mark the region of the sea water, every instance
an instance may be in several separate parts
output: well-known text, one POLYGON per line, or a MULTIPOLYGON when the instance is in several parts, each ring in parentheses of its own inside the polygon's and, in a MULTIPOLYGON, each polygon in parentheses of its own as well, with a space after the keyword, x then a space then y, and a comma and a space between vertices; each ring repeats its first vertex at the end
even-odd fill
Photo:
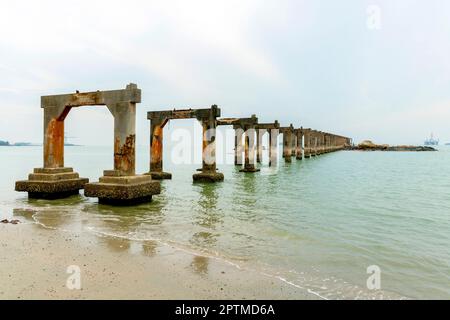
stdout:
MULTIPOLYGON (((97 204, 97 199, 85 198, 82 194, 59 200, 28 200, 26 193, 14 192, 14 181, 26 178, 33 168, 42 166, 42 146, 28 147, 0 147, 1 170, 0 191, 0 218, 9 218, 25 210, 34 212, 35 221, 51 228, 93 233, 102 236, 121 237, 137 241, 153 240, 161 245, 170 245, 206 257, 202 272, 207 272, 207 259, 220 259, 237 267, 249 269, 324 299, 421 298, 450 298, 450 147, 441 147, 438 152, 372 152, 340 151, 309 159, 295 160, 289 164, 280 159, 276 167, 268 168, 266 151, 260 172, 243 174, 232 164, 221 164, 217 167, 225 176, 224 182, 212 184, 193 183, 192 176, 200 164, 172 164, 169 155, 165 154, 165 171, 173 173, 173 180, 162 181, 162 191, 150 203, 127 207, 117 207, 97 204), (373 266, 379 270, 380 288, 376 291, 366 285, 373 266)), ((96 181, 104 169, 112 169, 112 147, 74 146, 66 148, 66 166, 71 166, 82 176, 96 181)), ((148 172, 148 146, 137 147, 137 173, 148 172)), ((227 156, 233 158, 232 150, 227 156)))

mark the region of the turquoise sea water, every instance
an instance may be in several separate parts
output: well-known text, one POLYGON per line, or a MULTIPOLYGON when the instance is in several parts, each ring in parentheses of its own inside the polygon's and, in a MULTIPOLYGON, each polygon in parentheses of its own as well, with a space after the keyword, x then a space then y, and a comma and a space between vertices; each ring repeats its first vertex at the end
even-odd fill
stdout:
MULTIPOLYGON (((152 203, 131 207, 114 207, 97 204, 96 199, 87 199, 81 195, 62 200, 28 200, 26 194, 14 192, 14 181, 26 178, 33 168, 42 166, 42 147, 2 147, 0 151, 2 170, 0 184, 0 218, 9 217, 24 210, 35 212, 34 220, 48 227, 122 237, 140 241, 152 240, 161 245, 169 244, 204 257, 200 272, 208 272, 208 259, 220 259, 241 268, 247 268, 304 289, 317 296, 328 299, 351 298, 450 298, 450 148, 442 147, 439 152, 365 152, 343 151, 285 164, 282 159, 276 169, 263 164, 261 172, 254 174, 243 174, 233 165, 219 165, 219 170, 225 174, 225 182, 215 184, 192 184, 192 175, 200 165, 171 165, 168 160, 165 169, 173 174, 173 180, 162 181, 162 195, 155 196, 152 203), (381 289, 374 291, 366 288, 367 268, 376 264, 381 270, 381 289)), ((112 147, 66 147, 66 166, 72 166, 82 176, 97 180, 103 170, 112 168, 112 147)), ((148 149, 141 146, 137 151, 138 173, 148 171, 148 149)))

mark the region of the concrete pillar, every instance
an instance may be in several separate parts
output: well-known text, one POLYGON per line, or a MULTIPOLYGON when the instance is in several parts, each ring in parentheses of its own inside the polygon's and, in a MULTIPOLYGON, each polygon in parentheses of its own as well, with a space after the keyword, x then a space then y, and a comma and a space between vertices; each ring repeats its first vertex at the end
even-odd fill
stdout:
POLYGON ((216 171, 215 143, 215 134, 216 128, 215 121, 207 120, 202 121, 203 134, 202 149, 202 172, 207 173, 216 171))
POLYGON ((164 127, 168 121, 164 118, 151 118, 150 121, 150 170, 149 174, 151 175, 153 179, 161 180, 162 179, 171 179, 172 177, 171 173, 165 172, 163 170, 163 131, 164 127))
POLYGON ((262 138, 264 134, 267 130, 263 129, 258 129, 257 131, 256 129, 256 133, 257 157, 257 163, 261 163, 262 161, 263 148, 262 143, 262 138))
POLYGON ((244 127, 246 129, 244 134, 245 146, 244 148, 245 158, 244 168, 239 171, 244 172, 254 172, 261 171, 255 167, 255 131, 254 126, 248 126, 244 127))
POLYGON ((201 120, 203 130, 202 151, 202 166, 201 173, 197 173, 193 175, 193 180, 196 181, 209 182, 224 181, 224 175, 216 171, 216 125, 217 127, 215 110, 213 108, 209 118, 201 120))
POLYGON ((303 159, 302 140, 303 140, 303 131, 301 128, 296 130, 296 159, 301 160, 303 159))
POLYGON ((162 123, 155 120, 152 120, 150 125, 151 129, 150 138, 150 172, 162 172, 163 166, 163 130, 162 123))
POLYGON ((242 139, 244 133, 243 129, 239 126, 234 126, 235 134, 235 162, 234 160, 235 165, 242 165, 243 161, 242 154, 243 150, 242 139))
POLYGON ((136 104, 132 102, 121 102, 107 106, 114 118, 114 170, 119 172, 120 176, 131 176, 135 175, 135 130, 136 108, 136 104))
POLYGON ((291 155, 292 157, 296 157, 296 149, 297 141, 297 137, 295 133, 292 133, 291 136, 291 155))
POLYGON ((57 168, 64 167, 64 120, 70 110, 70 107, 61 106, 59 107, 48 107, 44 108, 44 140, 43 144, 44 148, 43 163, 44 161, 44 168, 57 168))
POLYGON ((292 134, 291 134, 290 130, 284 130, 283 135, 283 156, 285 160, 285 162, 290 162, 292 161, 291 156, 292 158, 292 152, 291 148, 292 144, 292 137, 291 139, 292 134))
POLYGON ((278 157, 278 141, 279 129, 270 129, 269 132, 269 166, 275 166, 277 165, 278 157))
POLYGON ((305 159, 306 158, 310 158, 310 129, 302 129, 303 133, 304 154, 305 159))

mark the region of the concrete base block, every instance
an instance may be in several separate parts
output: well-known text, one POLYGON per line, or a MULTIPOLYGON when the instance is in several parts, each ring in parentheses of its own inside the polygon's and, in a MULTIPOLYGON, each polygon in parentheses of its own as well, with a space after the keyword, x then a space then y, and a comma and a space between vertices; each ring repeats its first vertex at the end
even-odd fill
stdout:
POLYGON ((238 171, 242 172, 251 173, 259 172, 260 170, 260 169, 253 166, 249 166, 244 168, 238 171))
POLYGON ((152 181, 152 177, 149 175, 138 175, 134 176, 104 176, 99 179, 99 182, 86 184, 84 192, 85 196, 98 198, 100 203, 104 203, 116 205, 127 205, 145 202, 150 202, 152 199, 152 195, 160 194, 160 183, 157 181, 152 181))
POLYGON ((196 182, 220 182, 224 180, 224 176, 222 173, 214 172, 203 172, 199 173, 193 174, 193 181, 196 182))
POLYGON ((172 179, 172 174, 167 172, 147 172, 149 173, 145 173, 145 175, 149 175, 153 178, 151 179, 157 180, 172 179))
POLYGON ((28 196, 31 198, 44 199, 58 199, 67 197, 79 193, 79 190, 84 188, 84 187, 89 181, 89 179, 79 177, 78 173, 74 172, 72 168, 64 167, 66 168, 35 168, 33 173, 29 174, 29 180, 16 181, 15 186, 15 191, 28 192, 28 196))

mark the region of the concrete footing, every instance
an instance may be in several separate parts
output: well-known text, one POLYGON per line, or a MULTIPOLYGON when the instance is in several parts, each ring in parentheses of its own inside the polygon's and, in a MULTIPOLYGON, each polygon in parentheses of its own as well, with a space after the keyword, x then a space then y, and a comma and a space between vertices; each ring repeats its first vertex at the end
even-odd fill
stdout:
POLYGON ((33 173, 29 174, 28 180, 16 181, 15 186, 16 191, 28 192, 28 196, 31 198, 46 199, 55 199, 64 198, 79 193, 79 190, 84 188, 84 187, 90 180, 86 178, 80 178, 78 173, 74 172, 72 168, 66 167, 61 167, 59 168, 35 168, 33 173))
POLYGON ((224 180, 224 176, 223 173, 215 172, 201 172, 199 173, 193 174, 193 181, 196 182, 219 182, 224 180))
POLYGON ((238 171, 242 172, 253 173, 261 171, 259 170, 261 169, 254 167, 256 166, 246 166, 238 171))
POLYGON ((160 194, 160 183, 157 181, 153 181, 151 175, 118 176, 115 176, 108 171, 104 171, 104 176, 99 179, 99 182, 86 184, 84 192, 85 196, 98 198, 100 203, 104 203, 118 205, 126 205, 152 201, 151 200, 153 195, 160 194))
POLYGON ((172 179, 172 174, 167 172, 147 172, 149 173, 145 173, 145 175, 149 175, 151 176, 153 180, 157 180, 172 179))

